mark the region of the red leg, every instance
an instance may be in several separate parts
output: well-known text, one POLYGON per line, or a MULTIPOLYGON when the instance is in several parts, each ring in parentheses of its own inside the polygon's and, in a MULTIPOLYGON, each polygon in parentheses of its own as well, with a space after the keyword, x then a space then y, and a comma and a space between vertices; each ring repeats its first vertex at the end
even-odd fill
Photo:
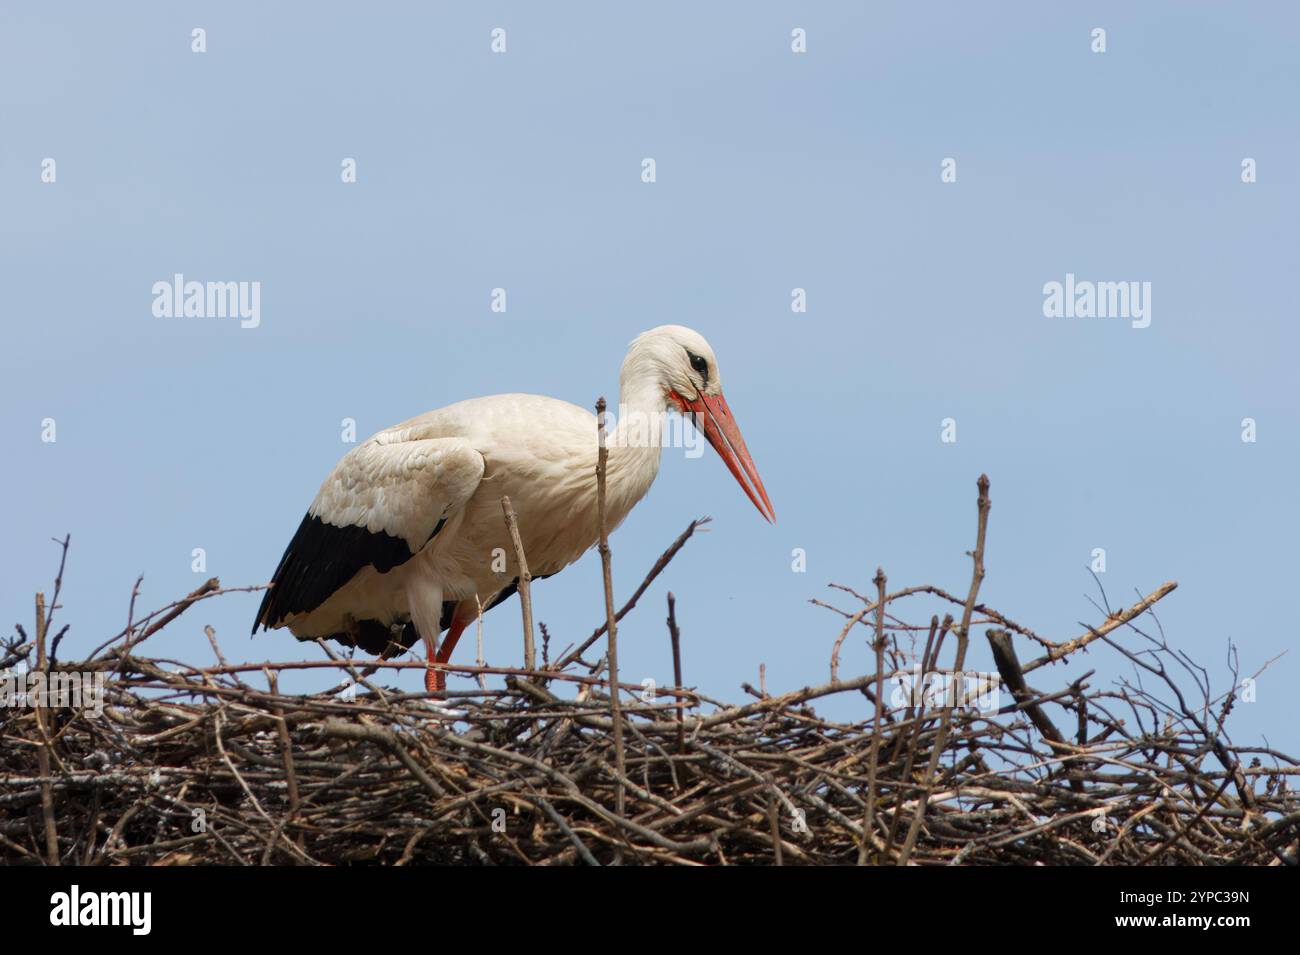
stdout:
POLYGON ((432 664, 439 662, 434 649, 434 644, 430 641, 426 641, 427 651, 427 661, 430 665, 425 674, 425 691, 431 693, 445 690, 445 674, 433 668, 432 664))
MULTIPOLYGON (((442 642, 442 646, 435 655, 431 646, 429 650, 428 662, 442 664, 447 663, 461 635, 473 618, 462 619, 458 611, 453 616, 452 622, 442 642)), ((446 690, 446 672, 441 670, 431 668, 426 671, 426 691, 431 692, 437 692, 446 690)))

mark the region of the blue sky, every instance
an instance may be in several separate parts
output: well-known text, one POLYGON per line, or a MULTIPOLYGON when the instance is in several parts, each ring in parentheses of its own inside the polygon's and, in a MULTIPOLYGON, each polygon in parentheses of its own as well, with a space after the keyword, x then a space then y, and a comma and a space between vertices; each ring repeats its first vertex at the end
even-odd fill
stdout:
MULTIPOLYGON (((713 514, 712 532, 690 543, 623 626, 620 659, 627 678, 670 678, 663 593, 677 593, 688 682, 732 699, 766 662, 769 690, 823 681, 839 618, 810 604, 834 580, 866 590, 878 564, 895 587, 929 582, 964 593, 974 532, 975 477, 987 471, 994 487, 983 600, 1052 639, 1073 638, 1095 614, 1088 566, 1094 547, 1106 548, 1104 583, 1114 605, 1177 579, 1159 614, 1171 642, 1209 668, 1220 690, 1230 641, 1247 673, 1290 647, 1298 424, 1294 387, 1300 75, 1295 7, 1269 4, 792 4, 139 4, 132 16, 98 4, 6 4, 0 12, 0 266, 6 301, 0 368, 6 544, 0 554, 0 608, 23 622, 58 561, 51 537, 73 534, 62 619, 73 626, 62 655, 75 657, 124 625, 132 582, 143 572, 142 606, 166 604, 214 573, 228 586, 266 581, 323 476, 344 451, 339 421, 354 417, 360 436, 459 398, 515 390, 554 395, 585 406, 614 393, 625 344, 640 330, 669 321, 698 328, 715 346, 730 399, 775 504, 780 523, 766 526, 714 457, 667 452, 657 484, 612 541, 619 603, 692 516, 713 514), (151 285, 178 272, 196 280, 261 282, 261 326, 153 317, 151 285), (1043 317, 1043 285, 1066 277, 1152 283, 1152 325, 1043 317), (494 287, 508 289, 507 313, 488 309, 494 287), (345 157, 357 159, 358 183, 339 181, 345 157), (207 53, 191 53, 192 28, 207 30, 207 53), (508 31, 505 55, 489 50, 494 27, 508 31), (790 52, 793 28, 807 31, 807 54, 790 52), (940 442, 942 419, 956 419, 957 443, 940 442), (794 287, 807 289, 807 313, 790 311, 794 287), (191 572, 193 548, 207 550, 207 574, 191 572), (957 159, 957 182, 939 181, 944 158, 957 159), (657 182, 641 182, 642 158, 656 159, 657 182), (1256 159, 1258 182, 1241 182, 1243 158, 1256 159), (1258 441, 1241 441, 1242 418, 1257 420, 1258 441), (807 573, 791 572, 793 549, 807 551, 807 573), (1106 29, 1106 53, 1090 50, 1093 28, 1106 29), (57 161, 57 182, 40 181, 44 158, 57 161), (57 442, 41 442, 43 419, 56 420, 57 442)), ((258 597, 235 594, 196 609, 154 641, 154 652, 202 662, 210 622, 231 658, 284 659, 315 653, 284 633, 247 638, 258 597)), ((562 644, 586 636, 603 617, 598 560, 593 555, 536 589, 537 614, 562 644)), ((1285 655, 1234 715, 1235 738, 1298 749, 1292 695, 1300 660, 1285 655)), ((507 665, 520 657, 516 602, 487 617, 488 659, 507 665)), ((1121 671, 1109 652, 1035 678, 1047 690, 1094 666, 1102 682, 1121 671)), ((845 652, 846 671, 868 668, 864 630, 845 652)))

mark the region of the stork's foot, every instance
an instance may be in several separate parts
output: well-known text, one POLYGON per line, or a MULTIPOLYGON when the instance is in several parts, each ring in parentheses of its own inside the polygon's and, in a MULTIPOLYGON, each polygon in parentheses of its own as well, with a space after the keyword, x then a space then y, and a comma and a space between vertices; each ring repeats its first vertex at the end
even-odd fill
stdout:
MULTIPOLYGON (((466 711, 453 708, 444 701, 433 698, 429 698, 419 701, 431 711, 429 716, 440 719, 455 719, 462 718, 466 715, 466 711)), ((445 672, 431 667, 426 669, 425 680, 426 691, 432 694, 444 692, 446 688, 446 676, 445 672)))
POLYGON ((426 669, 425 680, 425 685, 426 691, 430 693, 441 692, 446 691, 446 675, 444 671, 430 667, 426 669))
POLYGON ((469 620, 455 615, 452 624, 441 647, 436 649, 433 641, 426 641, 428 668, 425 675, 425 690, 430 693, 445 692, 447 671, 434 666, 438 664, 447 664, 454 649, 469 620))

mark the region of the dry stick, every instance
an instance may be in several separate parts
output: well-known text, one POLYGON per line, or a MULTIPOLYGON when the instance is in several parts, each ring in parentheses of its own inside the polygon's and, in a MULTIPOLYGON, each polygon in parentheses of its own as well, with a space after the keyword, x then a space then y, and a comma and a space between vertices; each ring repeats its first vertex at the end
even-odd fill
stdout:
POLYGON ((830 663, 830 678, 832 682, 838 681, 839 661, 840 650, 844 641, 855 624, 861 621, 873 608, 869 604, 851 616, 845 624, 833 645, 830 663))
MULTIPOLYGON (((672 592, 668 592, 667 597, 668 611, 667 624, 670 635, 673 657, 675 688, 680 693, 683 681, 680 648, 680 632, 675 617, 675 598, 672 592)), ((679 694, 677 698, 676 711, 676 720, 678 724, 678 733, 677 744, 679 753, 685 753, 685 742, 683 722, 684 716, 684 704, 679 694)))
MULTIPOLYGON (((1037 728, 1054 753, 1073 752, 1075 748, 1065 744, 1065 739, 1038 702, 1034 702, 1034 693, 1028 688, 1009 631, 993 628, 985 632, 1001 679, 1018 703, 1023 704, 1025 713, 1037 728)), ((1076 792, 1084 792, 1084 784, 1078 773, 1067 771, 1070 788, 1076 792)), ((1069 764, 1063 763, 1063 770, 1069 764)))
MULTIPOLYGON (((426 672, 430 667, 425 659, 389 660, 371 660, 361 666, 360 662, 343 656, 326 660, 286 661, 274 663, 262 663, 206 668, 183 667, 179 672, 186 676, 207 675, 261 670, 264 666, 273 666, 283 670, 331 668, 343 670, 356 675, 356 685, 376 691, 365 679, 384 669, 418 669, 426 672)), ((544 669, 530 671, 522 667, 503 667, 488 665, 442 663, 435 665, 434 669, 476 677, 484 675, 522 675, 576 682, 597 682, 575 674, 557 674, 544 669)), ((477 695, 478 690, 449 691, 445 692, 449 697, 477 695)), ((147 658, 129 657, 128 662, 138 663, 147 658)), ((345 684, 335 688, 334 692, 347 688, 345 684)), ((316 642, 323 646, 322 641, 330 638, 318 638, 316 642)), ((635 692, 642 688, 638 685, 631 688, 635 692)), ((417 696, 425 697, 422 690, 417 696)))
MULTIPOLYGON (((995 622, 1012 631, 1026 636, 1047 647, 1054 647, 1053 643, 1028 628, 1016 623, 1005 615, 981 603, 974 605, 974 611, 989 617, 991 622, 995 622)), ((904 597, 921 594, 933 595, 959 606, 964 606, 964 599, 951 594, 939 587, 927 584, 905 588, 888 596, 888 602, 892 603, 904 597)), ((830 587, 848 592, 866 603, 868 612, 873 605, 862 595, 843 585, 831 583, 830 587)))
MULTIPOLYGON (((289 814, 286 823, 294 823, 298 816, 301 803, 297 777, 292 750, 292 742, 283 708, 274 706, 270 712, 276 719, 278 739, 281 745, 283 763, 286 775, 286 785, 289 798, 289 814)), ((271 695, 279 696, 277 674, 268 668, 265 673, 271 695)), ((299 832, 297 842, 300 850, 303 846, 303 835, 299 832)))
POLYGON ((747 718, 759 712, 774 711, 796 706, 807 701, 845 691, 859 690, 874 683, 876 679, 874 673, 850 680, 834 681, 815 687, 807 687, 774 697, 770 696, 748 704, 722 708, 707 716, 696 718, 687 726, 687 730, 705 729, 747 718))
MULTIPOLYGON (((356 674, 356 668, 345 658, 338 659, 269 662, 233 664, 222 667, 185 667, 171 676, 208 677, 245 672, 259 672, 268 667, 280 670, 342 669, 356 674)), ((549 669, 529 671, 519 667, 478 666, 442 664, 447 671, 472 675, 485 674, 499 676, 526 676, 584 684, 606 684, 606 679, 571 673, 557 673, 549 669)), ((366 672, 375 672, 386 669, 428 669, 425 660, 375 660, 366 666, 366 672)), ((635 693, 645 689, 641 684, 622 684, 623 689, 635 693)), ((146 658, 128 657, 126 661, 135 665, 149 662, 146 658)), ((657 692, 664 695, 677 695, 676 689, 660 687, 657 692)), ((681 690, 681 696, 696 699, 699 695, 689 690, 681 690)), ((224 692, 221 688, 209 688, 207 692, 219 693, 224 692)), ((842 688, 854 688, 857 684, 845 683, 842 688)), ((148 684, 137 683, 142 689, 148 684)), ((471 690, 463 694, 474 695, 471 690)))
MULTIPOLYGON (((61 557, 54 583, 53 592, 45 616, 45 630, 47 635, 51 627, 54 613, 58 607, 58 603, 62 588, 63 578, 70 541, 70 533, 61 541, 53 539, 55 543, 61 544, 61 557)), ((54 639, 49 649, 48 657, 51 665, 54 663, 61 638, 67 629, 66 625, 54 639)))
POLYGON ((872 734, 868 772, 868 789, 862 829, 862 840, 859 847, 858 864, 865 865, 868 858, 868 843, 872 838, 873 817, 876 794, 879 753, 883 719, 884 613, 886 576, 879 566, 874 579, 878 592, 874 647, 876 658, 875 716, 872 734))
MULTIPOLYGON (((983 558, 989 508, 989 478, 982 473, 977 482, 978 492, 977 508, 978 512, 977 540, 975 550, 971 553, 973 564, 972 580, 961 623, 957 633, 958 647, 952 673, 961 674, 967 649, 970 620, 984 573, 983 558)), ((924 817, 938 762, 945 747, 952 716, 952 706, 945 706, 938 735, 931 752, 925 776, 924 786, 903 847, 899 855, 898 866, 905 866, 915 845, 924 817)))
POLYGON ((517 589, 522 607, 525 669, 535 670, 535 655, 532 610, 530 594, 531 575, 528 568, 515 514, 508 496, 503 496, 501 501, 506 523, 512 542, 518 566, 518 580, 517 589))
POLYGON ((1033 701, 1034 695, 1027 685, 1009 632, 1001 629, 988 629, 986 634, 1000 677, 1017 702, 1025 704, 1024 711, 1054 752, 1071 751, 1072 747, 1063 746, 1064 738, 1060 732, 1039 704, 1033 701))
MULTIPOLYGON (((50 757, 51 743, 45 723, 48 714, 41 705, 38 698, 35 714, 37 728, 42 741, 37 753, 39 771, 43 779, 40 796, 46 845, 47 863, 54 867, 60 866, 57 830, 55 819, 52 789, 50 783, 50 757)), ((44 594, 37 592, 35 600, 35 624, 36 630, 37 672, 44 673, 46 666, 46 639, 48 622, 44 594)), ((48 696, 48 678, 44 684, 48 696)))
MULTIPOLYGON (((616 615, 615 622, 620 621, 633 609, 639 599, 697 529, 710 522, 711 518, 705 516, 692 521, 685 530, 658 559, 631 597, 616 615)), ((548 669, 554 671, 562 671, 575 661, 607 631, 608 623, 597 628, 578 648, 566 654, 548 669)))
MULTIPOLYGON (((476 592, 476 634, 477 652, 476 665, 481 668, 485 666, 483 635, 483 609, 481 600, 476 592)), ((480 689, 485 693, 488 688, 486 675, 480 671, 477 678, 480 689)))
POLYGON ((330 718, 321 725, 320 732, 326 736, 357 741, 370 741, 397 758, 436 800, 448 796, 447 791, 427 773, 423 767, 414 759, 398 734, 386 728, 370 724, 353 724, 330 718))
MULTIPOLYGON (((934 645, 939 623, 938 615, 932 615, 927 638, 921 658, 918 686, 923 686, 929 666, 931 652, 934 645)), ((898 758, 909 738, 911 732, 906 729, 896 734, 895 743, 890 759, 892 761, 898 758)), ((916 695, 914 691, 906 709, 904 717, 905 721, 911 721, 916 714, 916 708, 914 704, 916 695)), ((893 837, 898 817, 895 813, 891 827, 891 834, 887 840, 887 846, 892 845, 893 837)))
POLYGON ((767 810, 773 845, 775 866, 783 866, 782 841, 779 826, 778 812, 775 798, 769 795, 768 800, 767 810))
MULTIPOLYGON (((837 611, 846 618, 846 622, 833 645, 831 659, 831 680, 837 679, 841 648, 851 629, 862 622, 878 606, 876 602, 844 585, 832 583, 830 587, 848 592, 864 602, 864 607, 851 615, 814 598, 810 603, 837 611)), ((1004 615, 978 602, 972 610, 986 616, 993 622, 999 622, 1008 629, 1026 636, 1051 649, 1055 649, 1056 645, 1027 628, 1017 624, 1004 615)), ((953 603, 964 606, 964 601, 933 585, 921 585, 906 588, 886 596, 885 603, 893 603, 903 598, 920 594, 931 594, 953 603)), ((896 622, 901 622, 898 617, 890 617, 896 622)))
MULTIPOLYGON (((898 778, 910 783, 918 745, 925 720, 925 701, 922 693, 920 706, 908 706, 905 716, 907 725, 901 728, 899 735, 900 744, 906 737, 908 745, 905 760, 898 778)), ((938 644, 935 639, 937 632, 941 643, 942 635, 952 624, 952 614, 945 614, 941 630, 937 615, 932 615, 929 633, 922 659, 922 666, 918 686, 924 686, 930 668, 937 659, 938 644)), ((896 805, 886 839, 886 853, 890 852, 895 841, 902 815, 896 805)), ((898 747, 893 758, 897 758, 898 747)))
MULTIPOLYGON (((222 591, 219 580, 214 576, 184 598, 172 604, 166 613, 152 624, 137 639, 130 639, 132 627, 130 626, 92 651, 87 660, 94 659, 101 652, 119 639, 126 637, 127 641, 123 647, 115 648, 115 652, 124 656, 149 637, 169 624, 197 601, 207 596, 230 591, 222 591)), ((233 588, 233 590, 244 591, 266 589, 263 587, 233 588)), ((146 621, 159 612, 155 611, 146 621)), ((132 602, 136 594, 133 591, 132 602)))
POLYGON ((616 810, 619 817, 625 816, 625 791, 623 782, 626 773, 620 693, 618 683, 617 622, 614 607, 611 562, 606 515, 606 486, 608 449, 606 445, 606 401, 601 396, 596 403, 598 423, 597 499, 599 534, 599 548, 602 564, 608 645, 609 692, 618 778, 616 782, 616 810))
POLYGON ((265 810, 244 777, 233 763, 222 742, 225 720, 224 707, 216 709, 213 730, 213 741, 221 758, 236 781, 244 791, 254 809, 273 830, 271 845, 277 840, 283 839, 288 849, 309 864, 314 865, 318 864, 301 850, 284 835, 282 825, 278 826, 265 810))
POLYGON ((1059 645, 1044 655, 1024 665, 1022 671, 1027 673, 1063 658, 1086 646, 1139 616, 1178 587, 1177 581, 1167 582, 1137 603, 1127 609, 1111 615, 1105 622, 1095 628, 1091 628, 1089 633, 1059 645))
POLYGON ((1191 821, 1182 829, 1175 827, 1174 831, 1162 843, 1151 850, 1135 864, 1139 866, 1145 865, 1153 860, 1169 848, 1180 838, 1186 838, 1186 831, 1195 827, 1206 814, 1211 807, 1217 803, 1227 789, 1234 781, 1232 775, 1227 775, 1215 795, 1208 799, 1191 821))

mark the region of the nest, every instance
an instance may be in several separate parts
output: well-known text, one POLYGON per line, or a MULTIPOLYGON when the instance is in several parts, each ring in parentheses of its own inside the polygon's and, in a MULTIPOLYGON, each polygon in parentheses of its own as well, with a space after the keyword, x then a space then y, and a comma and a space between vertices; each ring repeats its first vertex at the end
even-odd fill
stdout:
MULTIPOLYGON (((1208 675, 1165 641, 1151 608, 1175 587, 1169 583, 1065 642, 1052 642, 978 602, 989 503, 982 478, 972 585, 964 598, 930 585, 889 592, 879 571, 872 595, 839 588, 855 609, 828 608, 843 617, 826 684, 777 695, 745 685, 748 700, 727 704, 686 688, 623 684, 612 699, 606 624, 574 650, 530 668, 447 667, 478 679, 478 689, 446 693, 440 704, 380 685, 387 669, 422 664, 344 659, 230 665, 210 629, 215 665, 179 665, 144 656, 140 645, 195 604, 225 594, 216 581, 128 626, 83 662, 58 662, 53 607, 38 597, 35 635, 21 629, 0 647, 0 671, 24 665, 30 673, 87 675, 102 681, 102 708, 39 697, 0 709, 0 860, 7 864, 920 864, 1296 864, 1300 803, 1289 784, 1300 768, 1283 752, 1232 745, 1224 729, 1239 687, 1214 696, 1208 675), (1052 681, 1058 662, 1091 645, 1124 656, 1141 682, 1092 688, 1090 674, 1052 681), (1000 691, 1000 705, 990 710, 959 694, 974 634, 988 641, 998 672, 976 692, 1000 691), (278 691, 282 673, 316 667, 340 671, 345 681, 327 692, 299 696, 278 691), (875 672, 854 677, 839 674, 839 650, 850 636, 868 641, 875 672), (859 721, 837 722, 817 713, 829 699, 846 696, 859 721), (952 612, 910 624, 908 611, 924 601, 947 604, 952 612), (1040 654, 1022 664, 1016 644, 1040 654)), ((626 614, 698 526, 696 521, 664 555, 616 619, 626 614)), ((668 628, 674 647, 679 639, 670 595, 668 628)))

